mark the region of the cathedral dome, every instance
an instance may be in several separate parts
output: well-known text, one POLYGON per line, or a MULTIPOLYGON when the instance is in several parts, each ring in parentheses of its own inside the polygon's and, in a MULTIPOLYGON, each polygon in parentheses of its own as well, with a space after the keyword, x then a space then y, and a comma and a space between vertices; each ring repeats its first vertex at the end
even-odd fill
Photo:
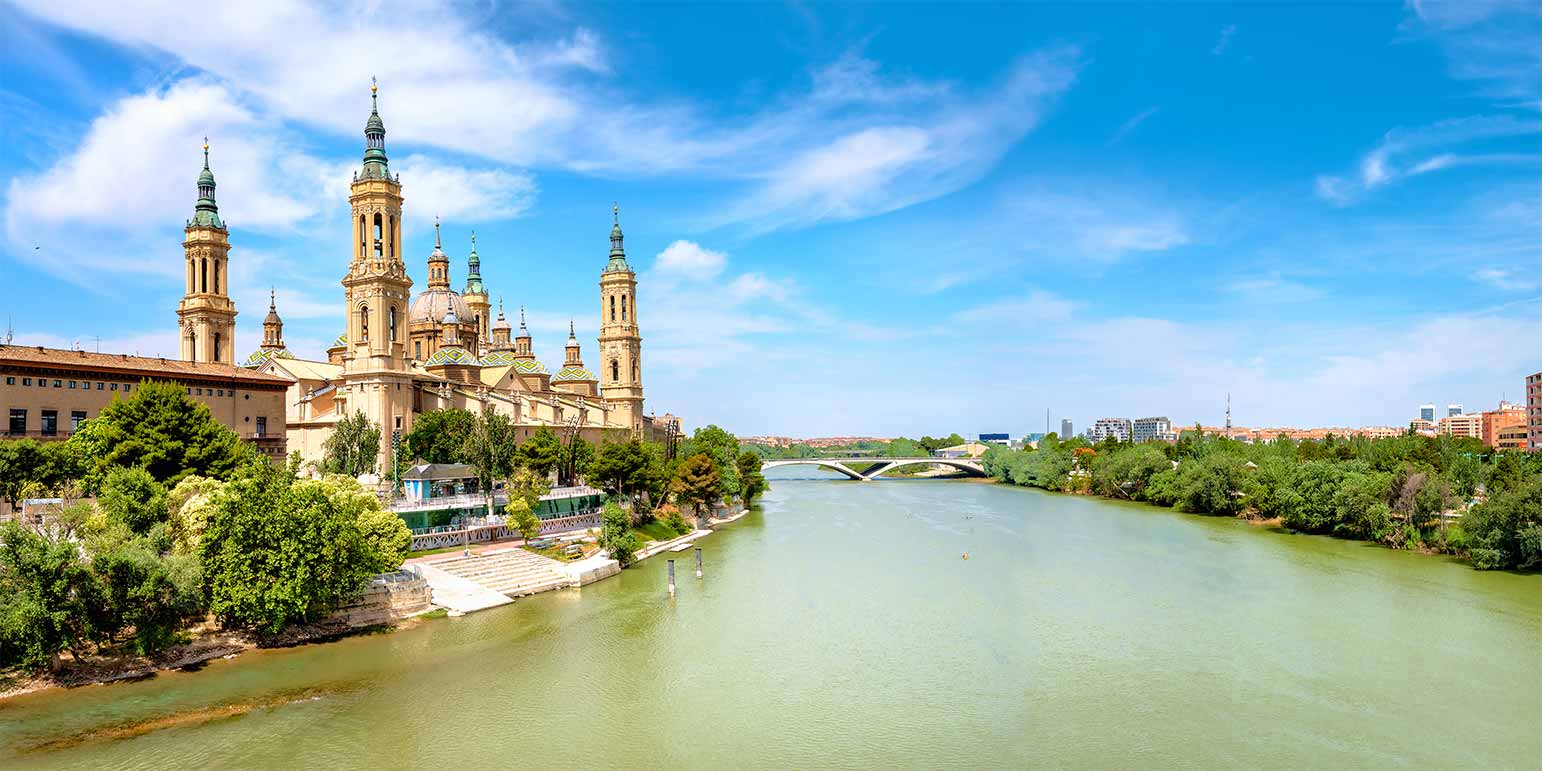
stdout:
POLYGON ((461 296, 452 290, 443 288, 433 288, 420 293, 412 302, 409 308, 408 323, 429 322, 437 322, 444 318, 447 313, 453 313, 456 318, 471 318, 471 313, 461 296))
POLYGON ((251 354, 241 366, 248 368, 255 368, 272 359, 294 359, 295 357, 286 349, 271 350, 269 349, 259 349, 251 354))
POLYGON ((588 369, 581 367, 563 367, 557 374, 552 377, 552 382, 588 382, 597 380, 592 373, 588 369))
POLYGON ((548 374, 549 370, 537 359, 529 358, 531 359, 520 359, 514 362, 514 366, 516 371, 521 374, 548 374))
POLYGON ((517 364, 518 360, 512 351, 492 351, 482 357, 481 362, 482 366, 500 366, 517 364))
POLYGON ((475 366, 479 365, 476 357, 463 348, 456 346, 447 346, 439 349, 425 362, 425 366, 448 365, 475 366))

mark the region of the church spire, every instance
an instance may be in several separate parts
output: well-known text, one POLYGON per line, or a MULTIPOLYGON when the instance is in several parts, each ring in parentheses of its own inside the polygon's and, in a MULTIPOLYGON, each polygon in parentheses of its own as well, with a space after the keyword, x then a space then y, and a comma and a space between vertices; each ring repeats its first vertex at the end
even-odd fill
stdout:
POLYGON ((611 247, 608 264, 603 272, 609 273, 617 271, 632 272, 625 259, 622 230, 619 225, 619 204, 613 204, 613 227, 610 235, 611 247))
POLYGON ((429 289, 448 289, 450 285, 449 272, 450 263, 447 255, 442 249, 440 234, 440 224, 436 215, 435 228, 435 247, 428 260, 428 276, 427 285, 429 289))
POLYGON ((223 224, 219 217, 215 197, 216 183, 209 165, 209 143, 206 135, 203 142, 204 164, 197 180, 198 197, 193 218, 189 222, 189 226, 205 226, 222 228, 223 224))
POLYGON ((365 133, 367 142, 364 157, 363 178, 389 179, 390 177, 384 143, 385 133, 383 122, 378 113, 378 87, 374 78, 371 77, 371 88, 372 110, 366 124, 365 133))
POLYGON ((485 290, 480 273, 480 259, 476 249, 476 237, 473 229, 471 233, 471 249, 468 258, 468 272, 467 283, 462 295, 485 295, 485 290))

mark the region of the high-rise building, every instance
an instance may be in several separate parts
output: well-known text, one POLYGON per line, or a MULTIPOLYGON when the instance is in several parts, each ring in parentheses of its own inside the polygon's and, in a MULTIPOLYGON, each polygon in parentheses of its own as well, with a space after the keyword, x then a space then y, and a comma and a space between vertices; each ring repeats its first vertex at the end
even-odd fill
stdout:
POLYGON ((1132 426, 1132 433, 1133 441, 1137 443, 1153 441, 1168 441, 1177 439, 1172 429, 1170 420, 1166 417, 1148 417, 1134 420, 1132 426))
POLYGON ((1526 410, 1529 441, 1531 450, 1536 451, 1542 450, 1542 371, 1526 377, 1526 410))
POLYGON ((1462 405, 1458 403, 1451 403, 1447 405, 1447 417, 1460 415, 1464 414, 1462 405))
POLYGON ((1059 436, 1063 439, 1067 439, 1074 435, 1073 424, 1071 419, 1066 418, 1061 420, 1060 432, 1059 436))
POLYGON ((1517 426, 1525 427, 1526 423, 1526 411, 1524 406, 1501 401, 1497 409, 1483 412, 1482 417, 1481 438, 1485 445, 1492 447, 1499 448, 1499 435, 1507 429, 1517 426))
POLYGON ((1457 414, 1444 417, 1438 422, 1436 428, 1438 433, 1456 437, 1482 438, 1482 414, 1457 414))
POLYGON ((1432 423, 1436 420, 1436 405, 1433 403, 1426 403, 1419 406, 1419 419, 1425 421, 1432 423))
POLYGON ((1103 418, 1097 420, 1088 433, 1088 440, 1095 443, 1107 438, 1112 437, 1120 441, 1130 441, 1133 433, 1132 423, 1129 419, 1121 418, 1103 418))

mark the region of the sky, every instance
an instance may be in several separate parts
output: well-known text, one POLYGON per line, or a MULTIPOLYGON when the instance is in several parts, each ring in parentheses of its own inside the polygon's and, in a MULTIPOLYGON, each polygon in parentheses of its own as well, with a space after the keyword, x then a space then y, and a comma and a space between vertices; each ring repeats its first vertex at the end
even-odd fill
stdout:
POLYGON ((1426 401, 1484 409, 1524 398, 1523 377, 1542 368, 1542 7, 1533 2, 1298 4, 829 4, 305 3, 89 3, 0 1, 0 307, 20 343, 175 357, 184 222, 193 212, 205 134, 230 239, 239 359, 255 348, 272 286, 291 351, 315 359, 343 327, 341 280, 349 260, 348 183, 362 156, 371 77, 378 78, 388 154, 404 188, 405 261, 422 289, 437 215, 459 288, 474 229, 485 283, 511 316, 525 308, 538 356, 556 366, 571 318, 594 366, 598 287, 615 203, 637 279, 647 408, 740 433, 802 436, 1030 433, 1069 417, 1080 431, 1099 417, 1167 415, 1177 424, 1221 423, 1229 394, 1238 426, 1404 425, 1426 401))

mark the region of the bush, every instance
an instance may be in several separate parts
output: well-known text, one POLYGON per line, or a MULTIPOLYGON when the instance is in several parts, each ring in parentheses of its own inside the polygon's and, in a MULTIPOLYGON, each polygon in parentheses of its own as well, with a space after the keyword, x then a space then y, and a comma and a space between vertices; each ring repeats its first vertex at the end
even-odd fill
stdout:
POLYGON ((123 524, 135 533, 144 534, 155 524, 166 521, 168 514, 166 489, 144 468, 113 467, 107 472, 98 501, 109 521, 123 524))
POLYGON ((613 502, 607 502, 604 507, 601 532, 598 541, 601 547, 624 568, 633 563, 635 551, 639 548, 637 538, 631 531, 630 517, 620 506, 613 502))

